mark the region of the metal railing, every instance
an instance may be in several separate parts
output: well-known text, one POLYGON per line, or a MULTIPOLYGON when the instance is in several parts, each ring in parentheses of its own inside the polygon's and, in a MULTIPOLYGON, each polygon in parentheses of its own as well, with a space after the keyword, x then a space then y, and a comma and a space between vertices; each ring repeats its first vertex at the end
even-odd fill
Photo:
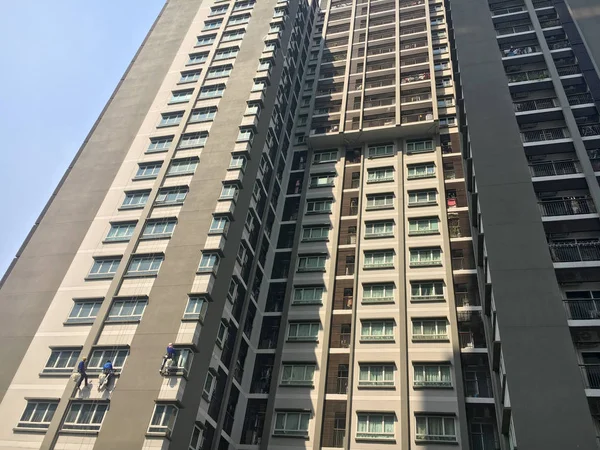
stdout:
POLYGON ((310 134, 324 134, 332 132, 337 132, 339 128, 336 124, 331 126, 321 127, 312 128, 310 134))
POLYGON ((571 45, 569 41, 565 39, 566 40, 562 40, 553 42, 548 42, 549 49, 552 50, 558 50, 566 48, 570 48, 571 45))
POLYGON ((573 75, 581 73, 580 69, 578 65, 573 65, 571 66, 567 66, 557 67, 557 71, 560 77, 561 76, 566 76, 573 75))
POLYGON ((395 125, 396 121, 395 122, 395 117, 391 117, 382 119, 363 120, 363 128, 368 128, 373 127, 384 126, 395 125))
MULTIPOLYGON (((366 54, 370 56, 394 52, 395 50, 395 46, 391 45, 393 46, 375 48, 369 49, 366 54)), ((360 49, 363 50, 362 53, 359 49, 358 56, 364 56, 364 50, 364 49, 360 49)))
POLYGON ((407 76, 403 76, 401 79, 401 84, 409 83, 414 82, 428 80, 431 78, 429 72, 422 72, 424 73, 420 73, 407 76))
POLYGON ((584 387, 587 389, 600 389, 600 364, 580 364, 580 369, 584 383, 584 387))
POLYGON ((535 70, 516 73, 511 73, 507 74, 507 76, 509 83, 531 81, 535 81, 550 78, 550 73, 545 69, 540 70, 535 70))
POLYGON ((338 429, 334 428, 333 433, 333 445, 331 445, 335 448, 343 448, 343 446, 345 435, 345 429, 338 429))
POLYGON ((521 137, 523 142, 525 143, 543 141, 548 141, 562 139, 570 137, 569 133, 567 128, 551 128, 549 129, 544 129, 528 131, 521 132, 521 137))
POLYGON ((573 320, 585 320, 600 319, 600 299, 570 299, 563 301, 567 315, 567 318, 573 320))
POLYGON ((452 268, 454 270, 462 270, 475 269, 475 264, 473 258, 465 257, 467 256, 463 256, 461 257, 455 257, 451 258, 452 268))
POLYGON ((578 126, 581 136, 584 137, 595 136, 600 135, 600 123, 597 124, 581 125, 578 126))
MULTIPOLYGON (((364 86, 365 89, 371 88, 375 88, 380 87, 389 86, 394 84, 395 80, 391 78, 382 80, 374 81, 367 81, 364 86)), ((355 90, 359 90, 363 88, 362 84, 360 83, 356 83, 355 88, 355 90)))
POLYGON ((412 1, 404 2, 400 2, 399 4, 399 8, 403 8, 415 6, 419 5, 423 5, 425 2, 425 0, 414 0, 412 1))
POLYGON ((469 306, 479 306, 478 298, 476 292, 455 292, 455 298, 456 306, 460 307, 469 306))
POLYGON ((517 7, 513 7, 494 10, 492 12, 492 17, 513 13, 515 13, 525 11, 525 9, 522 5, 517 7))
POLYGON ((596 212, 595 207, 590 197, 586 197, 574 198, 576 197, 570 199, 554 200, 549 200, 539 201, 538 203, 542 216, 546 217, 551 216, 574 215, 594 213, 596 212))
POLYGON ((422 56, 418 57, 401 59, 400 64, 402 67, 406 66, 419 64, 426 63, 429 61, 428 56, 422 56))
MULTIPOLYGON (((366 101, 364 103, 364 108, 368 108, 384 106, 393 105, 395 104, 395 97, 391 97, 391 98, 382 99, 378 100, 366 101)), ((360 109, 360 103, 355 103, 354 106, 355 109, 360 109)))
POLYGON ((561 23, 559 19, 557 17, 556 19, 552 19, 543 21, 540 21, 541 28, 548 28, 552 27, 561 26, 561 23))
POLYGON ((526 24, 528 25, 524 25, 510 26, 496 29, 496 32, 497 36, 501 36, 511 34, 526 32, 533 30, 533 26, 526 24))
POLYGON ((532 177, 539 177, 552 176, 576 174, 582 172, 578 161, 572 160, 564 160, 562 161, 554 161, 531 164, 529 165, 530 171, 532 177))
POLYGON ((342 107, 338 106, 330 106, 332 107, 319 108, 315 108, 313 115, 322 115, 340 111, 342 107))
POLYGON ((400 45, 400 50, 406 50, 420 48, 428 46, 426 38, 425 40, 421 40, 417 42, 411 42, 403 44, 400 45))
POLYGON ((583 94, 578 94, 568 95, 567 98, 570 106, 579 105, 593 103, 594 103, 594 101, 590 93, 581 93, 583 94))
POLYGON ((594 241, 591 240, 587 242, 568 242, 564 243, 558 242, 550 242, 549 245, 551 255, 554 262, 570 262, 593 261, 600 261, 600 240, 594 241))
POLYGON ((546 99, 541 99, 518 102, 513 104, 515 112, 521 112, 537 110, 547 109, 559 106, 559 101, 555 98, 548 98, 546 99))
POLYGON ((539 52, 541 51, 539 47, 535 45, 529 45, 531 46, 512 47, 512 46, 508 48, 500 50, 503 57, 512 57, 524 55, 539 52))
POLYGON ((402 115, 401 118, 401 122, 402 124, 422 122, 425 121, 429 121, 433 120, 433 115, 432 111, 427 113, 413 114, 406 115, 402 115))
POLYGON ((346 377, 338 377, 337 379, 336 392, 338 394, 347 394, 348 390, 348 378, 346 377))
MULTIPOLYGON (((473 380, 465 379, 465 395, 468 397, 485 398, 489 398, 493 397, 493 394, 491 382, 491 377, 488 375, 483 376, 483 373, 477 372, 477 379, 473 380)), ((469 373, 467 370, 465 374, 469 373)))
POLYGON ((460 349, 469 348, 486 348, 485 341, 481 340, 475 339, 473 333, 468 331, 467 332, 461 331, 459 333, 460 349))
POLYGON ((410 103, 429 100, 432 98, 432 94, 429 92, 427 93, 419 94, 403 96, 401 98, 401 103, 410 103))
POLYGON ((590 160, 593 170, 596 172, 600 171, 600 159, 590 158, 590 160))
POLYGON ((553 6, 552 2, 548 0, 534 0, 533 3, 535 9, 536 9, 553 6))

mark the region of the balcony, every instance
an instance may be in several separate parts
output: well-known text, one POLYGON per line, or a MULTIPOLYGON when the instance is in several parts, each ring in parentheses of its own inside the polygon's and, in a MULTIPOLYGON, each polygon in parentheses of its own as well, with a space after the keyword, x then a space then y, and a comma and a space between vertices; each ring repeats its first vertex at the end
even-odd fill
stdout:
POLYGON ((560 77, 565 76, 576 75, 581 73, 581 71, 578 65, 565 65, 567 66, 557 67, 557 71, 560 77))
POLYGON ((507 74, 508 82, 511 83, 532 81, 536 81, 544 79, 549 79, 550 77, 548 70, 544 69, 539 70, 534 70, 515 73, 511 73, 507 74))
POLYGON ((514 7, 504 8, 499 9, 495 9, 491 11, 493 17, 521 12, 526 11, 524 7, 525 6, 518 6, 514 7))
POLYGON ((560 176, 581 173, 581 168, 578 161, 572 160, 565 160, 561 161, 557 160, 548 162, 531 164, 529 166, 530 172, 532 177, 537 177, 560 176))
POLYGON ((560 50, 568 48, 572 47, 571 46, 570 42, 566 39, 562 39, 564 40, 559 40, 552 42, 548 42, 549 49, 552 51, 553 50, 560 50))
POLYGON ((431 100, 432 96, 431 92, 428 92, 424 93, 411 95, 401 96, 401 103, 410 103, 426 101, 431 100))
POLYGON ((568 199, 550 200, 539 201, 538 203, 542 217, 559 216, 590 214, 596 212, 592 199, 588 197, 583 197, 575 198, 568 199))
POLYGON ((428 121, 432 121, 434 118, 432 110, 427 112, 410 114, 401 114, 401 124, 409 124, 423 122, 428 121))
POLYGON ((401 85, 404 84, 417 82, 422 81, 430 80, 430 73, 428 72, 422 72, 424 73, 413 74, 401 77, 401 85))
POLYGON ((583 364, 579 365, 585 388, 588 389, 600 389, 600 364, 583 364))
MULTIPOLYGON (((364 108, 372 108, 386 106, 391 106, 395 104, 395 97, 390 97, 392 98, 385 98, 377 100, 371 100, 367 101, 365 98, 364 104, 364 108)), ((360 109, 360 102, 354 104, 354 109, 360 109)))
POLYGON ((585 242, 550 242, 549 247, 553 262, 575 262, 596 261, 600 261, 600 240, 594 240, 590 239, 585 242))
POLYGON ((549 98, 547 99, 542 99, 534 100, 519 102, 513 104, 515 112, 519 113, 524 112, 540 110, 555 108, 560 106, 558 100, 555 98, 549 98))
POLYGON ((475 370, 470 370, 466 367, 465 372, 465 397, 484 398, 493 398, 493 393, 491 381, 491 378, 486 368, 475 370))
POLYGON ((542 29, 548 28, 561 26, 561 21, 557 18, 552 18, 554 19, 544 20, 540 20, 540 24, 542 29))
POLYGON ((323 126, 319 127, 311 128, 310 133, 310 135, 326 134, 331 133, 338 132, 339 130, 339 126, 337 125, 331 125, 327 126, 323 126))
POLYGON ((590 137, 599 136, 600 134, 600 123, 596 123, 594 124, 578 125, 579 132, 582 137, 590 137))
POLYGON ((486 344, 484 336, 476 336, 473 332, 467 331, 459 332, 460 349, 486 348, 486 344))
POLYGON ((594 103, 594 101, 590 93, 583 93, 581 94, 567 95, 568 101, 570 106, 576 106, 586 104, 590 104, 594 103))
POLYGON ((527 143, 549 141, 564 139, 571 137, 568 130, 566 127, 559 127, 555 128, 542 129, 529 131, 521 131, 521 138, 523 143, 527 143))
POLYGON ((417 6, 426 4, 425 3, 425 0, 414 0, 410 1, 399 2, 399 7, 400 9, 405 8, 417 6))
POLYGON ((540 47, 536 45, 530 45, 526 46, 522 46, 516 47, 511 46, 508 48, 500 50, 503 57, 507 58, 508 57, 513 57, 522 56, 530 54, 542 52, 541 51, 540 47))
MULTIPOLYGON (((528 32, 533 30, 533 27, 529 24, 525 24, 521 25, 509 26, 505 26, 496 29, 496 36, 503 36, 513 34, 528 32)), ((500 24, 503 25, 505 24, 500 24)))
POLYGON ((600 319, 600 299, 569 299, 563 301, 564 306, 567 314, 567 318, 571 320, 596 320, 600 319))

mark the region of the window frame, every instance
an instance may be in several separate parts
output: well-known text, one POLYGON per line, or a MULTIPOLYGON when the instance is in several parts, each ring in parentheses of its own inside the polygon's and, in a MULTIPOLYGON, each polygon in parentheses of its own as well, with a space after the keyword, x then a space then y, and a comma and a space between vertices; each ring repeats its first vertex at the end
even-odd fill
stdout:
POLYGON ((171 91, 171 97, 168 104, 175 104, 188 103, 192 98, 194 90, 193 88, 189 89, 185 89, 175 90, 171 91))
POLYGON ((146 205, 148 201, 150 194, 151 190, 140 190, 136 191, 125 191, 125 197, 119 209, 121 210, 136 209, 143 209, 146 205), (135 200, 135 203, 132 202, 135 200))
POLYGON ((380 220, 376 221, 365 221, 365 231, 364 235, 365 239, 383 238, 392 237, 394 236, 394 230, 395 224, 393 220, 380 220), (379 232, 373 232, 376 228, 383 226, 383 231, 379 232))
POLYGON ((199 81, 202 71, 200 70, 191 70, 189 71, 184 71, 180 73, 180 79, 178 83, 179 84, 184 84, 193 83, 199 81), (191 79, 188 79, 188 76, 191 76, 191 79))
POLYGON ((188 294, 188 300, 184 311, 183 320, 198 320, 203 322, 208 308, 209 301, 207 296, 200 294, 188 294))
POLYGON ((45 375, 70 375, 76 369, 81 353, 81 347, 50 347, 51 352, 43 368, 41 373, 45 375), (64 362, 65 364, 61 367, 57 367, 58 364, 64 362))
POLYGON ((394 173, 395 171, 393 166, 386 166, 388 167, 383 167, 367 168, 367 184, 381 183, 390 182, 394 182, 394 173), (385 176, 380 178, 376 175, 382 172, 385 176), (387 175, 391 172, 391 176, 387 175))
POLYGON ((408 223, 408 235, 411 236, 427 235, 436 234, 440 234, 440 230, 439 228, 440 222, 439 217, 435 216, 428 217, 419 217, 409 218, 408 223), (420 226, 425 223, 429 224, 428 225, 427 229, 421 229, 420 226), (432 223, 435 223, 435 227, 431 227, 432 223), (416 229, 410 229, 414 225, 416 229))
POLYGON ((99 431, 108 410, 109 403, 97 400, 87 401, 74 400, 69 403, 68 408, 61 426, 61 430, 99 431), (75 406, 79 406, 79 411, 75 413, 74 421, 70 420, 72 414, 75 406), (86 405, 90 405, 91 412, 87 413, 84 409, 86 405), (101 410, 101 416, 99 422, 96 418, 101 410), (89 419, 89 421, 79 421, 82 419, 89 419))
POLYGON ((448 442, 457 442, 456 425, 456 420, 455 416, 447 415, 441 415, 424 414, 415 416, 415 442, 433 442, 437 443, 448 442), (444 434, 440 435, 433 435, 428 432, 430 427, 429 420, 432 419, 442 419, 442 426, 444 434), (453 434, 449 434, 445 433, 446 425, 446 419, 452 420, 452 424, 453 434), (425 434, 419 432, 420 424, 418 423, 422 420, 425 420, 425 434))
POLYGON ((389 209, 393 209, 395 207, 394 204, 395 197, 393 193, 378 193, 374 194, 366 194, 366 201, 365 210, 368 211, 389 209), (383 204, 378 204, 379 201, 380 203, 383 199, 383 204))
POLYGON ((171 206, 182 205, 187 197, 189 190, 189 186, 173 186, 171 187, 166 187, 160 188, 156 197, 154 201, 154 206, 171 206), (174 199, 169 200, 169 195, 174 195, 172 194, 176 195, 174 199))
POLYGON ((409 268, 432 267, 442 266, 443 264, 441 247, 413 247, 409 249, 409 268), (435 258, 435 253, 439 254, 437 258, 435 258), (429 255, 427 259, 422 259, 428 255, 429 255), (417 256, 417 259, 413 259, 413 256, 417 256))
POLYGON ((114 372, 118 374, 121 372, 124 367, 129 356, 129 346, 98 346, 93 348, 88 360, 86 368, 88 373, 97 374, 102 372, 104 363, 108 360, 112 361, 114 372), (92 364, 97 361, 97 365, 92 365, 92 364))
POLYGON ((172 160, 167 170, 166 176, 168 177, 188 175, 193 175, 195 172, 199 163, 199 157, 186 157, 172 160), (179 167, 179 166, 187 168, 184 170, 175 170, 173 169, 179 167))
POLYGON ((393 363, 371 363, 361 362, 359 365, 358 381, 357 386, 360 388, 388 388, 395 387, 395 367, 393 363), (383 379, 380 381, 371 379, 373 375, 378 376, 373 370, 379 370, 380 368, 383 379), (366 370, 367 379, 366 380, 362 377, 366 370), (391 379, 389 379, 389 375, 391 375, 391 379))
POLYGON ((176 111, 170 112, 161 113, 161 119, 157 127, 158 128, 170 127, 179 125, 184 115, 184 111, 176 111))
POLYGON ((408 201, 407 205, 410 207, 419 206, 429 206, 438 204, 438 193, 436 189, 430 189, 426 190, 408 191, 408 201), (423 195, 424 193, 427 197, 427 201, 419 201, 419 194, 423 195), (413 202, 410 198, 414 198, 413 202))
POLYGON ((112 279, 115 275, 117 271, 122 260, 122 256, 104 256, 100 257, 94 257, 94 262, 87 275, 85 279, 112 279), (94 268, 99 264, 98 268, 101 268, 103 263, 110 263, 109 271, 115 269, 112 272, 108 271, 104 272, 96 271, 93 272, 94 268))
POLYGON ((437 173, 436 166, 434 162, 426 162, 422 163, 408 164, 407 167, 407 180, 414 180, 431 178, 435 178, 437 173), (421 171, 424 170, 424 172, 421 171))
POLYGON ((318 338, 320 330, 320 321, 289 321, 286 332, 286 342, 318 342, 318 338), (298 333, 300 330, 302 325, 308 325, 309 334, 305 335, 299 335, 298 333), (316 327, 316 333, 312 334, 316 327), (291 332, 294 330, 294 333, 291 332))
POLYGON ((448 322, 447 318, 413 318, 411 321, 411 335, 413 341, 424 342, 447 341, 449 340, 448 327, 448 322), (424 333, 425 329, 425 324, 430 322, 433 322, 435 330, 434 334, 424 333), (419 324, 420 334, 415 334, 415 325, 419 324), (444 333, 439 332, 442 328, 444 329, 444 333), (442 323, 443 327, 441 327, 442 323))
POLYGON ((428 362, 425 363, 421 362, 413 362, 413 388, 453 388, 452 377, 452 368, 451 363, 447 362, 442 363, 428 362), (437 378, 433 381, 428 381, 426 378, 428 377, 427 368, 437 368, 437 378), (442 369, 447 369, 447 379, 445 382, 442 369), (417 380, 417 373, 419 373, 419 380, 417 380))
POLYGON ((155 239, 170 238, 172 235, 177 224, 177 219, 173 217, 169 218, 165 218, 149 219, 147 220, 141 235, 140 238, 142 240, 151 239, 155 239), (148 233, 150 226, 154 231, 157 226, 164 226, 164 232, 160 233, 148 233))
POLYGON ((309 411, 301 410, 275 410, 275 417, 272 435, 275 436, 308 437, 308 430, 310 426, 310 420, 313 414, 309 411), (297 426, 295 429, 287 429, 286 425, 288 421, 288 417, 293 414, 298 415, 297 426), (283 427, 278 428, 281 416, 283 416, 283 427), (304 424, 306 425, 306 429, 304 429, 304 424))
POLYGON ((395 425, 396 419, 395 414, 387 412, 357 412, 357 423, 356 440, 395 440, 395 425), (376 432, 369 430, 371 422, 380 423, 382 430, 381 432, 376 432), (386 431, 386 418, 389 422, 390 418, 391 420, 393 432, 386 431), (361 425, 361 419, 366 419, 365 430, 360 431, 361 425), (380 418, 379 421, 372 420, 372 418, 380 418))
POLYGON ((411 287, 410 296, 410 301, 443 301, 445 297, 446 288, 443 280, 413 280, 409 282, 411 287), (431 284, 431 289, 432 295, 414 295, 415 287, 418 287, 418 291, 421 292, 423 291, 423 287, 431 284), (436 293, 441 286, 441 294, 436 293))
POLYGON ((172 432, 178 415, 179 409, 175 404, 166 402, 157 402, 155 405, 151 420, 147 430, 147 434, 152 434, 170 436, 172 432))
POLYGON ((122 222, 111 222, 110 224, 111 226, 105 238, 104 237, 103 243, 129 242, 137 225, 137 221, 126 221, 122 222), (126 234, 122 235, 118 235, 124 228, 126 234))
POLYGON ((192 109, 188 122, 189 124, 196 123, 210 122, 214 119, 218 110, 217 106, 210 106, 197 108, 192 109))
POLYGON ((331 214, 332 212, 334 202, 333 198, 311 198, 306 200, 306 214, 310 215, 323 214, 331 214), (315 207, 320 204, 324 205, 322 209, 316 209, 315 207))
POLYGON ((319 151, 314 153, 313 158, 313 164, 337 163, 338 157, 338 150, 332 150, 325 150, 319 151))
POLYGON ((152 162, 148 162, 138 163, 138 169, 133 179, 134 181, 141 180, 146 180, 153 179, 157 178, 163 163, 162 161, 156 161, 152 162))
POLYGON ((363 286, 362 303, 372 304, 387 303, 395 303, 395 287, 394 283, 388 282, 390 283, 383 282, 381 283, 374 283, 364 284, 363 286), (383 287, 383 294, 387 293, 387 290, 391 288, 392 296, 373 296, 373 288, 378 288, 383 287), (371 294, 368 296, 364 296, 368 289, 371 294))
POLYGON ((284 362, 282 365, 281 375, 280 379, 279 386, 286 387, 292 386, 293 387, 309 387, 314 386, 314 378, 316 371, 316 363, 294 363, 290 362, 286 363, 284 362), (294 376, 299 374, 293 370, 303 368, 303 373, 301 378, 294 376), (307 377, 307 373, 312 376, 307 377))
POLYGON ((367 149, 367 157, 370 159, 393 156, 394 152, 394 143, 386 143, 384 144, 370 145, 367 149))
POLYGON ((360 341, 390 342, 395 341, 395 324, 393 319, 363 319, 361 322, 361 326, 360 341), (373 334, 374 325, 378 324, 382 324, 381 328, 382 334, 373 334), (370 333, 365 334, 366 329, 370 333))
POLYGON ((150 138, 150 143, 145 152, 146 154, 166 152, 170 147, 173 141, 174 135, 168 136, 159 136, 150 138))
POLYGON ((298 259, 297 272, 299 273, 322 272, 326 272, 326 266, 328 258, 326 254, 306 254, 302 255, 298 255, 298 259), (316 259, 317 264, 313 266, 313 265, 308 264, 312 259, 316 259))
POLYGON ((298 286, 295 286, 292 297, 292 305, 306 305, 323 304, 323 296, 325 293, 325 287, 322 285, 317 285, 313 286, 307 285, 302 285, 298 286), (312 294, 307 301, 303 298, 312 290, 312 294))
POLYGON ((406 142, 405 147, 407 154, 414 154, 434 152, 435 150, 435 146, 432 140, 411 140, 406 142))
POLYGON ((329 241, 329 233, 332 227, 328 224, 312 224, 303 226, 302 231, 301 242, 318 242, 329 241), (315 236, 313 236, 313 231, 317 231, 318 229, 319 233, 315 233, 315 236))
POLYGON ((363 258, 363 269, 367 270, 376 269, 388 269, 394 267, 395 254, 393 250, 382 249, 380 250, 368 250, 364 251, 363 258), (374 263, 375 259, 380 257, 383 256, 383 263, 374 263), (369 262, 369 259, 373 261, 369 262))
POLYGON ((136 254, 132 255, 129 262, 124 276, 129 278, 132 277, 139 277, 156 276, 160 269, 165 258, 163 253, 156 253, 152 254, 136 254), (139 270, 139 268, 146 260, 150 261, 148 270, 139 270), (134 265, 138 265, 138 267, 133 267, 134 265))
POLYGON ((219 265, 220 259, 219 255, 215 252, 203 252, 198 268, 197 273, 216 273, 219 265))
POLYGON ((48 429, 59 403, 59 399, 28 398, 25 408, 22 413, 16 427, 17 428, 25 430, 29 429, 32 430, 44 430, 48 429), (41 405, 44 408, 41 412, 43 413, 39 416, 38 407, 41 405), (30 420, 39 417, 40 420, 30 420), (27 417, 29 420, 25 420, 27 417))
POLYGON ((104 299, 102 298, 95 298, 85 299, 74 299, 74 303, 64 324, 74 325, 91 324, 95 321, 98 312, 101 306, 104 299), (88 316, 82 317, 79 315, 76 317, 72 317, 72 314, 76 311, 77 307, 79 309, 78 313, 82 313, 84 304, 91 304, 90 313, 88 316), (92 316, 91 315, 95 310, 96 315, 92 316))
POLYGON ((107 316, 105 322, 108 323, 137 322, 141 320, 148 303, 148 297, 115 297, 112 302, 107 316), (129 307, 128 303, 133 303, 131 310, 131 314, 122 314, 123 311, 128 311, 124 309, 129 307), (119 312, 116 315, 115 312, 119 312))

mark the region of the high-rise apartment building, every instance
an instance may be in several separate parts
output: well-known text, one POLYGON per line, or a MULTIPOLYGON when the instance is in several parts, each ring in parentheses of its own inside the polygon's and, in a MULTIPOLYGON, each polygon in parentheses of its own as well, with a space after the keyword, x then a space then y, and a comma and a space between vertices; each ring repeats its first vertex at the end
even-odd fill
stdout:
POLYGON ((335 0, 318 3, 305 0, 170 0, 166 6, 1 283, 0 449, 83 450, 217 450, 349 449, 593 450, 600 435, 600 97, 600 7, 595 0, 335 0), (84 356, 89 385, 73 376, 84 356), (114 367, 107 386, 100 386, 106 361, 114 367), (163 359, 168 343, 173 343, 175 357, 163 359))

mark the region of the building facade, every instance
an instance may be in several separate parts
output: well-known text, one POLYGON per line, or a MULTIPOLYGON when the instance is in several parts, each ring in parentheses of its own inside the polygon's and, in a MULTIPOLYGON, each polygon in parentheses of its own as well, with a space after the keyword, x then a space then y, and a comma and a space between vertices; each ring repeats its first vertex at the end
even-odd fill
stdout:
POLYGON ((318 3, 305 0, 169 0, 0 285, 3 369, 0 373, 0 449, 184 449, 188 450, 321 449, 597 449, 600 426, 600 132, 599 7, 591 0, 511 0, 491 3, 472 0, 341 0, 318 3), (89 384, 75 375, 84 356, 89 384), (101 385, 107 360, 114 367, 106 385, 101 385), (175 350, 174 358, 163 358, 170 342, 175 350))

